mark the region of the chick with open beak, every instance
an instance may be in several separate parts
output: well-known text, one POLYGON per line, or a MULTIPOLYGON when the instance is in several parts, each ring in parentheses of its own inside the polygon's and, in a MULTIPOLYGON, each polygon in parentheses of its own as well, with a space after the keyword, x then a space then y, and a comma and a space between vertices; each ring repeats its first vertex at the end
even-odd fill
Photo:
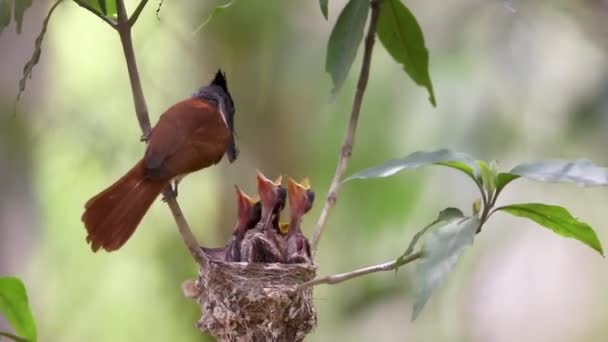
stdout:
POLYGON ((238 219, 232 235, 226 247, 226 251, 225 260, 229 262, 237 262, 242 261, 241 248, 242 242, 248 230, 255 228, 261 218, 261 203, 259 199, 250 197, 243 192, 235 185, 238 205, 237 213, 238 219))
POLYGON ((238 262, 243 261, 241 249, 243 240, 248 230, 253 229, 259 223, 261 216, 261 203, 257 197, 250 197, 243 192, 235 185, 237 201, 237 222, 234 228, 233 233, 226 246, 217 248, 202 247, 203 250, 210 258, 230 262, 238 262))
POLYGON ((310 188, 309 180, 305 178, 299 183, 290 178, 288 185, 288 194, 291 216, 288 231, 286 235, 287 242, 286 255, 286 263, 312 263, 310 243, 302 233, 300 226, 303 215, 307 213, 312 207, 314 200, 314 193, 310 188))
POLYGON ((248 236, 247 243, 243 245, 243 255, 244 261, 253 262, 262 262, 271 263, 284 261, 281 245, 282 245, 281 238, 279 234, 279 227, 280 213, 284 209, 286 201, 286 192, 285 188, 281 186, 281 176, 275 182, 267 178, 258 171, 257 174, 257 182, 261 205, 261 218, 254 232, 248 236))

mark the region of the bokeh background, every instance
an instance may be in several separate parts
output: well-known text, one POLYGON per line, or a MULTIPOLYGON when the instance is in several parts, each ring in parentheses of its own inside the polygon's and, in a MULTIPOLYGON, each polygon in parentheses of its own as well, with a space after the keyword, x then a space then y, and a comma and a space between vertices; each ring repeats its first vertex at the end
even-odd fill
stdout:
MULTIPOLYGON (((21 72, 50 3, 37 0, 25 16, 24 32, 18 36, 13 25, 0 38, 0 273, 22 276, 29 291, 41 341, 204 341, 193 325, 199 316, 198 306, 181 296, 180 284, 198 272, 180 239, 168 209, 157 200, 128 244, 117 253, 90 253, 80 218, 85 201, 123 174, 144 152, 118 36, 100 20, 66 0, 51 19, 40 62, 14 115, 12 106, 21 72)), ((585 157, 608 166, 608 67, 608 2, 603 0, 539 1, 460 0, 456 1, 405 1, 421 23, 431 55, 431 71, 439 106, 432 109, 422 88, 416 87, 378 44, 374 52, 371 77, 363 105, 355 150, 347 173, 416 151, 446 147, 471 153, 481 159, 496 159, 505 170, 520 162, 552 157, 572 159, 585 157)), ((194 32, 219 2, 165 1, 158 20, 155 15, 157 1, 150 1, 134 31, 134 41, 145 94, 153 123, 166 108, 208 82, 219 67, 226 71, 237 110, 236 121, 241 158, 233 166, 224 161, 218 166, 190 176, 181 184, 180 202, 201 243, 210 246, 223 245, 235 221, 234 183, 252 193, 256 168, 269 175, 309 176, 320 200, 304 222, 305 233, 311 234, 335 167, 354 92, 357 72, 352 72, 334 102, 330 101, 331 78, 324 71, 325 46, 332 26, 346 1, 330 1, 330 21, 323 20, 316 1, 236 1, 201 30, 194 32)), ((320 286, 315 291, 319 322, 309 341, 605 341, 608 337, 608 262, 577 241, 562 238, 525 220, 495 215, 415 323, 410 322, 414 267, 407 266, 396 273, 376 274, 336 286, 320 286)), ((458 206, 468 211, 477 191, 466 176, 445 168, 430 168, 379 180, 346 183, 330 218, 317 260, 321 276, 389 260, 401 254, 413 234, 446 206, 458 206)), ((608 189, 589 189, 519 180, 506 190, 500 202, 545 202, 562 205, 597 229, 600 240, 608 246, 608 228, 605 219, 608 189)), ((361 51, 352 71, 359 71, 361 51)), ((138 2, 126 1, 131 11, 138 2)))

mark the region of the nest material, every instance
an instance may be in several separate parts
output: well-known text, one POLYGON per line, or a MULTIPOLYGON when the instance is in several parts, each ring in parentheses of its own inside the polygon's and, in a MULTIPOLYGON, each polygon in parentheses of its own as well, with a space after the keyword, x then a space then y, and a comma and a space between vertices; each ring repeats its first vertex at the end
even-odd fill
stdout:
POLYGON ((302 264, 226 262, 212 259, 209 263, 209 267, 201 270, 195 284, 198 294, 197 298, 202 310, 202 316, 196 325, 203 331, 215 337, 220 341, 302 341, 305 337, 316 325, 316 312, 313 305, 311 288, 298 292, 294 292, 295 286, 315 278, 317 265, 302 264))

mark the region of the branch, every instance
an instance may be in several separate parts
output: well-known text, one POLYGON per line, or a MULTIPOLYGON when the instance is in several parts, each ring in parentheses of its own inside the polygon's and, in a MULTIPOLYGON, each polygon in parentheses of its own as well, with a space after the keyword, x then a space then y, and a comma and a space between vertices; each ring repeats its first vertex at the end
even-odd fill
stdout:
POLYGON ((368 274, 377 272, 394 270, 402 266, 418 259, 422 256, 422 252, 418 252, 392 261, 377 265, 367 267, 345 273, 331 275, 316 279, 300 284, 295 291, 300 291, 322 284, 329 284, 331 285, 341 283, 348 280, 367 275, 368 274))
POLYGON ((133 97, 134 104, 138 121, 143 134, 142 140, 146 141, 148 140, 151 128, 148 111, 143 92, 133 48, 131 33, 131 28, 128 23, 128 19, 124 2, 124 0, 117 0, 117 9, 118 21, 117 28, 121 41, 127 65, 133 97))
POLYGON ((352 153, 357 125, 363 97, 368 83, 370 66, 376 31, 380 10, 381 0, 373 0, 370 2, 371 10, 371 18, 365 42, 365 46, 363 60, 353 104, 350 120, 342 147, 339 159, 333 179, 329 189, 329 192, 316 226, 312 240, 312 248, 314 254, 317 250, 319 241, 324 229, 330 209, 335 205, 340 187, 342 177, 346 170, 348 161, 352 153))
POLYGON ((128 21, 129 26, 132 27, 133 27, 147 3, 149 1, 147 0, 141 0, 138 6, 133 13, 128 21))
POLYGON ((74 0, 75 3, 92 13, 104 21, 108 24, 113 28, 116 29, 117 27, 117 22, 111 18, 98 11, 90 5, 88 3, 84 2, 81 0, 74 0))
POLYGON ((16 335, 9 333, 0 331, 0 337, 5 337, 17 342, 28 342, 28 340, 24 338, 22 338, 16 335))
MULTIPOLYGON (((116 26, 120 37, 124 53, 130 80, 136 114, 140 126, 143 133, 142 140, 147 142, 150 135, 151 127, 146 103, 144 97, 134 52, 131 35, 131 28, 125 7, 124 0, 117 0, 117 11, 118 21, 116 26)), ((207 257, 203 254, 199 244, 191 230, 170 187, 162 191, 178 227, 178 231, 192 256, 201 267, 207 267, 208 263, 207 257)), ((148 0, 142 0, 143 3, 148 0)), ((140 2, 140 7, 143 7, 140 2)))

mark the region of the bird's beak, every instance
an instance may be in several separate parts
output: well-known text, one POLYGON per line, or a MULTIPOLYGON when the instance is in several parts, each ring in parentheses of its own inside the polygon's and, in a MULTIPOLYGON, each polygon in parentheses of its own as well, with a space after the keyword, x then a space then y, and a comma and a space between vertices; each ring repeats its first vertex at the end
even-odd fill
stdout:
POLYGON ((310 183, 308 178, 304 178, 300 183, 296 182, 294 179, 290 178, 288 182, 288 190, 289 204, 293 211, 297 212, 297 214, 302 215, 308 211, 312 206, 314 199, 314 192, 310 188, 310 183))
POLYGON ((239 218, 248 215, 252 207, 260 200, 256 197, 250 197, 241 191, 239 187, 235 185, 236 194, 237 196, 238 210, 238 214, 239 218))
POLYGON ((281 185, 282 177, 279 177, 277 180, 273 181, 264 176, 260 171, 257 171, 257 182, 258 192, 263 204, 264 203, 267 204, 275 200, 276 195, 275 190, 281 185))

